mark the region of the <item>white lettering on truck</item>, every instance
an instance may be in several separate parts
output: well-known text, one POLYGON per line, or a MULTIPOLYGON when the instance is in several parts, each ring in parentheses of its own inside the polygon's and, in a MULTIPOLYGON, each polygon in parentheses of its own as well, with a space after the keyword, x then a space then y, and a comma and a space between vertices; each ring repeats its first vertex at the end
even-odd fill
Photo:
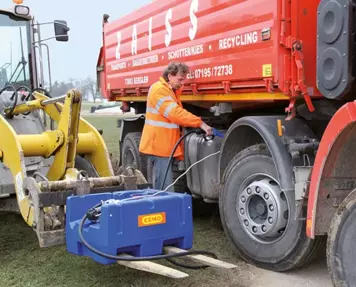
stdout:
POLYGON ((178 49, 173 51, 168 52, 168 60, 177 59, 179 58, 193 56, 203 54, 204 50, 203 45, 197 45, 191 47, 178 49))
POLYGON ((141 77, 130 78, 126 78, 125 81, 125 85, 142 84, 147 84, 149 80, 148 76, 139 76, 141 77))
POLYGON ((198 20, 195 14, 198 10, 198 6, 199 4, 198 0, 193 0, 190 7, 190 17, 192 25, 192 26, 189 30, 189 36, 190 40, 194 40, 195 37, 197 32, 198 26, 198 20))
POLYGON ((165 44, 167 48, 170 44, 172 37, 172 26, 171 26, 169 21, 172 19, 172 9, 170 8, 167 13, 166 16, 165 21, 166 31, 167 29, 167 34, 165 36, 165 44))
MULTIPOLYGON (((195 13, 197 13, 199 5, 199 0, 192 0, 190 7, 190 16, 191 26, 188 31, 190 40, 194 40, 198 30, 198 19, 195 13)), ((172 35, 173 31, 170 22, 173 16, 173 11, 171 7, 166 13, 165 22, 166 31, 165 38, 165 44, 168 48, 172 39, 172 35)), ((138 41, 137 40, 137 26, 138 25, 134 24, 132 34, 131 51, 132 55, 137 55, 138 46, 137 45, 138 41)), ((153 19, 151 16, 148 20, 149 31, 148 34, 148 48, 150 52, 152 49, 152 25, 153 19)), ((116 59, 120 59, 121 31, 117 32, 117 36, 116 59)))
POLYGON ((246 46, 244 45, 254 44, 258 42, 258 35, 257 31, 253 31, 253 32, 246 33, 239 35, 234 36, 225 38, 219 40, 219 50, 223 50, 233 48, 240 46, 246 46))
POLYGON ((117 32, 117 42, 116 55, 116 59, 120 59, 120 54, 121 38, 121 32, 117 32))
POLYGON ((120 63, 111 65, 111 68, 113 71, 118 70, 126 69, 126 62, 122 62, 120 63))
POLYGON ((132 38, 131 49, 132 55, 136 55, 137 53, 137 28, 136 24, 134 24, 133 29, 132 38))
POLYGON ((151 16, 149 19, 149 33, 148 44, 148 48, 151 52, 152 48, 152 20, 153 20, 151 16))

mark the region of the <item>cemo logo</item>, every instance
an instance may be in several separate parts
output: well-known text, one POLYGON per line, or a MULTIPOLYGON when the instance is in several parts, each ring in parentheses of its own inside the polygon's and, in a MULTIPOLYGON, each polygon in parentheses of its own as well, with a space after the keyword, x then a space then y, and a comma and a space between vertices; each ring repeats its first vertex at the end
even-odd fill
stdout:
POLYGON ((162 213, 149 214, 143 215, 139 215, 138 218, 138 226, 141 227, 155 225, 162 224, 166 223, 166 213, 164 212, 160 212, 162 213))

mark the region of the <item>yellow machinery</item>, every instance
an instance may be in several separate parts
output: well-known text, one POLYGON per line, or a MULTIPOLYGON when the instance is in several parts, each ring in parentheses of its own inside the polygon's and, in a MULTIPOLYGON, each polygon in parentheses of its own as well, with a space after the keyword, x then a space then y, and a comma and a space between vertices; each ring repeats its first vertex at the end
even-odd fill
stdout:
POLYGON ((41 39, 40 27, 51 23, 38 23, 31 14, 30 8, 24 5, 22 0, 12 0, 16 5, 6 9, 0 7, 0 137, 0 211, 19 211, 26 223, 36 231, 41 247, 64 243, 65 237, 64 231, 65 217, 64 206, 68 195, 111 190, 120 190, 129 185, 134 189, 136 183, 134 173, 130 170, 131 176, 115 176, 107 149, 99 131, 80 117, 81 103, 80 91, 71 90, 65 95, 55 98, 50 98, 51 78, 49 50, 44 42, 53 38, 60 42, 67 42, 69 29, 65 21, 53 21, 55 37, 41 39), (43 65, 45 57, 48 63, 48 77, 45 81, 43 65), (48 119, 52 125, 48 127, 48 119), (45 82, 49 84, 45 89, 45 82))
POLYGON ((4 141, 0 141, 0 157, 3 164, 9 168, 12 174, 16 192, 16 196, 20 212, 26 223, 36 231, 41 247, 64 243, 65 214, 64 209, 66 197, 75 194, 86 194, 99 189, 104 190, 110 187, 120 188, 124 184, 131 189, 135 189, 136 179, 134 175, 128 176, 122 175, 114 176, 109 154, 100 133, 84 119, 80 118, 81 100, 80 92, 76 90, 71 90, 64 96, 51 99, 38 92, 33 93, 33 99, 19 105, 14 108, 10 107, 4 110, 4 116, 0 116, 0 130, 4 141), (57 128, 53 130, 46 130, 39 134, 17 134, 8 121, 8 118, 42 109, 56 124, 57 128), (49 158, 53 157, 53 161, 46 175, 36 173, 30 177, 26 175, 25 157, 38 157, 49 158), (75 166, 76 155, 80 155, 91 163, 99 177, 89 177, 86 171, 78 170, 75 166), (36 181, 37 176, 40 180, 36 181))

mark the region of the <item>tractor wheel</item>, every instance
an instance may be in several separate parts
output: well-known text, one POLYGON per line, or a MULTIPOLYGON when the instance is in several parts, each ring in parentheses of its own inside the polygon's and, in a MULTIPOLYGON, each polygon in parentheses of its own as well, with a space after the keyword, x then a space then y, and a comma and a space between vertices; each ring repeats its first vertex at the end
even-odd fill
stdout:
POLYGON ((80 171, 81 170, 83 170, 87 172, 89 177, 98 177, 98 174, 93 165, 85 158, 80 156, 76 156, 75 163, 75 168, 80 171))
MULTIPOLYGON (((75 167, 79 170, 84 170, 88 172, 88 176, 91 177, 98 177, 98 174, 93 165, 85 158, 80 156, 76 156, 76 158, 75 167)), ((114 174, 114 175, 118 175, 122 174, 122 169, 119 164, 119 162, 117 158, 111 155, 110 154, 110 159, 114 174)))
POLYGON ((280 272, 299 267, 313 259, 325 245, 325 237, 312 240, 306 236, 305 221, 294 219, 295 207, 294 192, 283 192, 279 186, 277 174, 273 159, 265 144, 258 144, 245 149, 233 158, 226 169, 223 176, 219 200, 219 206, 222 224, 228 238, 241 258, 247 262, 262 268, 280 272))
POLYGON ((130 166, 141 171, 145 178, 147 178, 147 156, 140 153, 139 150, 139 146, 142 133, 140 132, 131 132, 133 133, 128 133, 125 137, 122 146, 122 165, 124 169, 129 166, 130 166))
POLYGON ((356 190, 354 190, 344 199, 333 217, 329 231, 327 245, 327 261, 333 284, 336 287, 347 287, 355 286, 356 278, 355 249, 354 244, 356 236, 356 190))

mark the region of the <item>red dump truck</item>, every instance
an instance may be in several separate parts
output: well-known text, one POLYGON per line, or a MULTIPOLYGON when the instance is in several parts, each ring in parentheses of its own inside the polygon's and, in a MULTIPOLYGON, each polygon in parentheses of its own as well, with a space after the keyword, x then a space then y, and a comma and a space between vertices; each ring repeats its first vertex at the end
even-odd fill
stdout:
MULTIPOLYGON (((277 271, 284 271, 299 267, 312 260, 326 245, 328 262, 335 286, 356 282, 356 268, 353 241, 356 236, 356 145, 355 60, 355 1, 347 0, 169 0, 157 0, 120 19, 109 21, 109 15, 103 15, 103 41, 97 65, 98 83, 101 92, 108 100, 121 102, 124 112, 134 108, 137 116, 119 119, 121 159, 123 165, 135 164, 150 179, 150 172, 146 156, 139 153, 138 146, 145 119, 146 99, 150 85, 158 80, 164 68, 172 61, 183 61, 191 68, 181 98, 186 109, 201 117, 210 125, 225 133, 224 138, 207 141, 201 136, 192 133, 185 140, 185 169, 209 154, 220 151, 218 156, 210 158, 191 169, 176 190, 188 191, 195 197, 205 201, 219 203, 221 219, 226 235, 239 255, 245 260, 260 267, 277 271)), ((175 174, 183 173, 184 168, 175 168, 175 174)))

